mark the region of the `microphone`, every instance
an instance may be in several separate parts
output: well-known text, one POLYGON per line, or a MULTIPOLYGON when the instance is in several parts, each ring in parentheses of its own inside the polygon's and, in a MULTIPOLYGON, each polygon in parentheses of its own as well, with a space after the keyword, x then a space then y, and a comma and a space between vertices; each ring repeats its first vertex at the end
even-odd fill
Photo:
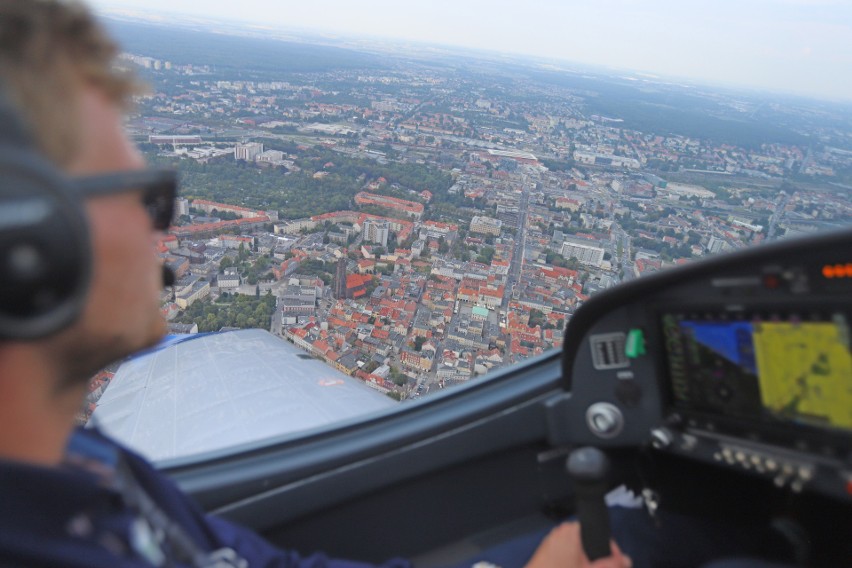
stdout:
POLYGON ((173 286, 176 280, 176 276, 173 270, 167 266, 163 264, 162 269, 163 287, 169 287, 173 286))

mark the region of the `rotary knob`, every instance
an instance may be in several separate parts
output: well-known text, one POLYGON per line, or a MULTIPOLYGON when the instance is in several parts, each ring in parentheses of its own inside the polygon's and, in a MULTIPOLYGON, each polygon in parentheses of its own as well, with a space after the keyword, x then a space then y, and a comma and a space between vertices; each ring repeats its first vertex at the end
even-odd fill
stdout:
POLYGON ((597 403, 592 405, 587 409, 586 416, 587 424, 592 433, 601 438, 608 439, 616 437, 623 429, 624 423, 623 415, 619 408, 612 404, 608 403, 597 403))

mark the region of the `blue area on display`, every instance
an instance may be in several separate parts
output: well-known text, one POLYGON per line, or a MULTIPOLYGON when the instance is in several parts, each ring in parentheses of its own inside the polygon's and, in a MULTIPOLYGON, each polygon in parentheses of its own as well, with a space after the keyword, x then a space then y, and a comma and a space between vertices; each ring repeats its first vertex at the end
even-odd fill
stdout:
POLYGON ((751 323, 745 322, 711 322, 681 321, 679 323, 684 333, 698 343, 711 350, 733 363, 757 376, 757 369, 752 336, 754 331, 751 323))

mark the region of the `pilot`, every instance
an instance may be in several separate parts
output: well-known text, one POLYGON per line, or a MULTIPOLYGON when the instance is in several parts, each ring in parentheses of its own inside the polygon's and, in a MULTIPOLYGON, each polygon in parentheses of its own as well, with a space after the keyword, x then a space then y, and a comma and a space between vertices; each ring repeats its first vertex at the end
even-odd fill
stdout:
MULTIPOLYGON (((0 565, 25 566, 363 566, 357 562, 330 559, 321 553, 304 557, 274 547, 251 531, 205 514, 174 485, 143 459, 95 431, 75 429, 75 417, 84 399, 89 377, 104 365, 157 343, 167 330, 158 306, 164 276, 156 254, 156 243, 172 216, 174 186, 159 173, 147 171, 144 160, 122 130, 122 112, 138 85, 115 68, 117 48, 83 5, 59 0, 0 0, 0 78, 5 106, 16 110, 2 115, 0 138, 26 124, 28 138, 8 145, 40 155, 68 181, 65 188, 81 205, 80 213, 88 225, 88 250, 76 251, 91 258, 91 273, 78 307, 80 313, 61 328, 17 338, 10 329, 0 338, 0 565)), ((590 563, 583 553, 576 523, 565 523, 552 530, 530 556, 527 565, 538 568, 565 567, 625 568, 632 564, 613 542, 612 556, 590 563)), ((74 241, 56 243, 60 256, 73 253, 74 241)), ((0 197, 5 199, 14 189, 0 185, 0 197)), ((385 566, 409 566, 405 560, 390 560, 385 566)))

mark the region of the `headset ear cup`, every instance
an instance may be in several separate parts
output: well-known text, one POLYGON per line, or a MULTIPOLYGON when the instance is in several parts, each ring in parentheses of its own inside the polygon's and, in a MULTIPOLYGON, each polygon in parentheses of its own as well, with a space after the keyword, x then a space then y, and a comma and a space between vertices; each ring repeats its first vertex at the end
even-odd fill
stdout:
POLYGON ((82 205, 68 190, 65 179, 58 170, 34 151, 2 145, 0 149, 0 339, 31 340, 52 334, 71 324, 80 314, 85 304, 91 273, 91 250, 87 224, 82 205))

